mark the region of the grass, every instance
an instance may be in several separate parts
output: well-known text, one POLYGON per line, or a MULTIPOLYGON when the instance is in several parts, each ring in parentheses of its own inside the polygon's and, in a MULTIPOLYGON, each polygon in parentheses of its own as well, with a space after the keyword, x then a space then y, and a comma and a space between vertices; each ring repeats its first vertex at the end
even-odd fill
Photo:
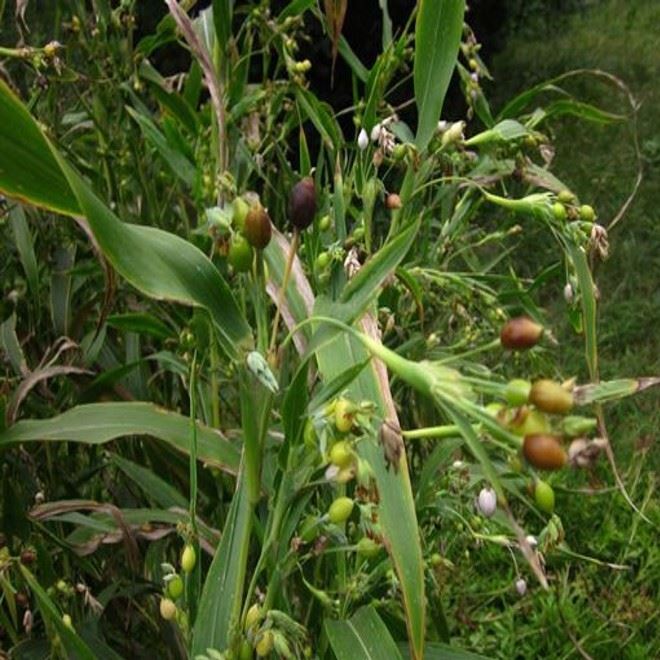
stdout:
MULTIPOLYGON (((656 524, 644 523, 616 490, 593 496, 558 490, 556 509, 564 525, 567 543, 576 552, 631 567, 623 572, 573 559, 547 556, 555 576, 550 593, 532 587, 532 593, 521 601, 513 588, 515 576, 512 568, 508 591, 499 591, 504 550, 485 546, 471 551, 469 560, 461 560, 449 610, 465 624, 454 627, 465 645, 497 658, 544 657, 647 658, 660 656, 657 603, 660 597, 660 552, 657 545, 658 502, 657 493, 658 453, 654 446, 660 426, 660 400, 656 392, 649 392, 606 409, 606 418, 618 465, 632 498, 656 524)), ((498 96, 502 101, 533 84, 575 68, 596 68, 613 73, 626 82, 640 105, 636 119, 645 177, 627 213, 610 233, 611 253, 596 275, 600 292, 599 327, 600 368, 603 379, 658 372, 660 307, 657 275, 660 270, 660 233, 657 228, 660 193, 660 50, 660 4, 652 1, 612 0, 593 4, 590 9, 561 18, 558 30, 547 39, 536 33, 513 38, 492 64, 498 96)), ((569 118, 556 123, 555 173, 580 191, 582 200, 596 207, 601 224, 608 225, 631 191, 638 171, 631 122, 600 127, 569 118)), ((548 311, 561 339, 560 357, 565 373, 573 373, 583 363, 581 343, 566 326, 563 304, 553 304, 548 311)), ((584 78, 572 86, 577 95, 616 113, 624 108, 625 96, 584 78)), ((566 488, 612 487, 611 469, 603 459, 589 483, 583 474, 575 474, 566 488)))

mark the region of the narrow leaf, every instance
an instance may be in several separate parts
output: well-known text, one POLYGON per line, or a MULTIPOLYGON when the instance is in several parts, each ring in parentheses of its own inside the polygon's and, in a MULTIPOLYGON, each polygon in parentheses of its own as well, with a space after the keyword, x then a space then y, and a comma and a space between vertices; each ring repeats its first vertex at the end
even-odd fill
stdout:
POLYGON ((354 616, 347 620, 339 621, 326 620, 325 629, 333 651, 338 660, 396 660, 402 657, 390 633, 375 609, 370 606, 366 606, 357 611, 354 616))
MULTIPOLYGON (((23 420, 0 433, 0 447, 25 442, 66 441, 87 444, 102 444, 117 438, 134 435, 148 435, 162 440, 183 453, 189 453, 189 443, 188 439, 189 423, 188 418, 147 403, 139 402, 123 402, 119 403, 102 403, 77 406, 58 416, 43 420, 23 420)), ((200 460, 233 473, 239 469, 239 451, 218 432, 198 422, 198 455, 200 460)))
POLYGON ((436 129, 447 90, 456 64, 462 30, 465 7, 465 0, 419 0, 416 23, 415 46, 414 81, 415 98, 418 111, 418 126, 416 140, 417 147, 421 150, 425 149, 436 129))

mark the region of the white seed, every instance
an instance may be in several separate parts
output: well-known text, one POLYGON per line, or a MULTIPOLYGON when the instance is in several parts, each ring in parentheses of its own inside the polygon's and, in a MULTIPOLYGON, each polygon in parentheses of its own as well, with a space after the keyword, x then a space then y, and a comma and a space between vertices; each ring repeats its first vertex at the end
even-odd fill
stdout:
POLYGON ((535 536, 531 535, 527 535, 526 538, 527 543, 533 548, 537 548, 538 542, 535 536))
POLYGON ((527 585, 526 580, 522 578, 518 578, 515 583, 515 587, 517 592, 521 597, 524 596, 527 590, 527 585))
POLYGON ((380 123, 378 123, 374 125, 374 126, 371 130, 370 137, 373 142, 377 142, 379 139, 382 128, 380 123))
POLYGON ((369 137, 366 131, 363 127, 358 136, 357 143, 360 150, 363 151, 366 149, 369 143, 369 137))
POLYGON ((574 299, 574 295, 573 288, 570 282, 568 282, 565 286, 563 292, 564 298, 567 303, 570 304, 572 303, 574 299))
POLYGON ((495 512, 497 508, 497 498, 495 492, 490 488, 483 488, 480 492, 478 498, 478 509, 484 517, 490 518, 495 512))

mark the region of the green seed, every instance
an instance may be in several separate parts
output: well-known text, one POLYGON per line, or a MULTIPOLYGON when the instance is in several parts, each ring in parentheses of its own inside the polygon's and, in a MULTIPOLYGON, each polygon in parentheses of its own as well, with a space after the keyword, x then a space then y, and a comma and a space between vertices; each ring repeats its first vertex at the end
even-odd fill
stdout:
POLYGON ((252 266, 254 253, 253 249, 245 238, 239 234, 235 234, 231 242, 228 254, 228 262, 236 272, 246 272, 250 270, 252 266))
POLYGON ((328 510, 328 515, 331 522, 335 524, 342 524, 349 518, 353 510, 354 506, 353 500, 348 497, 339 497, 333 501, 328 510))
POLYGON ((534 493, 535 501, 539 509, 549 514, 553 512, 555 504, 555 494, 553 489, 546 481, 538 480, 536 484, 534 493))
POLYGON ((565 206, 561 202, 557 201, 552 205, 553 214, 556 220, 561 221, 566 220, 567 214, 565 206))
POLYGON ((167 584, 167 588, 166 590, 169 597, 174 600, 178 599, 183 593, 184 587, 183 580, 179 575, 175 575, 167 584))
POLYGON ((371 558, 377 556, 380 552, 382 546, 372 539, 368 537, 364 537, 360 539, 357 545, 357 551, 360 556, 367 558, 371 558))
POLYGON ((581 220, 592 223, 595 220, 596 216, 594 209, 589 205, 582 205, 579 210, 581 220))
POLYGON ((328 252, 321 252, 316 259, 316 268, 321 271, 325 270, 328 266, 330 262, 330 256, 328 252))
POLYGON ((187 544, 184 549, 181 556, 181 566, 182 570, 186 573, 190 573, 194 568, 196 564, 196 553, 194 548, 191 544, 187 544))
POLYGON ((513 406, 521 406, 527 403, 531 387, 531 383, 529 381, 522 379, 513 379, 507 383, 505 390, 505 397, 509 404, 513 406))

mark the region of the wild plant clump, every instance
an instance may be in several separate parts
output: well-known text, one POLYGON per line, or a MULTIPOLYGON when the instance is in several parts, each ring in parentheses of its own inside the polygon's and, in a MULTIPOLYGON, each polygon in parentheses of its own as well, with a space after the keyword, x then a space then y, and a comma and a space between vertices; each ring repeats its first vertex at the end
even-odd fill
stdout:
MULTIPOLYGON (((464 625, 453 604, 462 594, 456 566, 481 553, 495 559, 498 591, 509 608, 553 587, 567 558, 623 569, 572 547, 562 518, 569 493, 588 489, 601 469, 636 510, 618 473, 606 426, 610 404, 659 383, 655 377, 599 379, 596 272, 610 251, 607 221, 553 172, 553 125, 565 114, 603 123, 623 120, 571 96, 558 79, 525 90, 496 112, 483 90, 490 76, 462 1, 421 2, 405 25, 395 31, 384 2, 382 52, 368 68, 342 34, 347 2, 215 2, 205 10, 167 0, 167 14, 146 33, 137 3, 57 3, 55 27, 29 31, 19 7, 20 45, 0 48, 0 172, 7 250, 2 324, 4 425, 0 432, 3 467, 0 624, 2 643, 20 658, 33 652, 57 657, 324 658, 423 658, 425 652, 461 652, 449 642, 464 625), (349 108, 331 107, 312 90, 316 64, 307 58, 312 34, 324 32, 333 76, 351 76, 353 101, 349 108), (563 340, 584 344, 584 363, 563 374, 557 364, 563 340), (465 112, 451 120, 442 110, 452 75, 459 79, 465 112), (566 317, 553 319, 546 308, 560 300, 566 317), (408 79, 409 100, 394 103, 408 79)), ((618 86, 624 83, 598 72, 582 72, 618 86)))

